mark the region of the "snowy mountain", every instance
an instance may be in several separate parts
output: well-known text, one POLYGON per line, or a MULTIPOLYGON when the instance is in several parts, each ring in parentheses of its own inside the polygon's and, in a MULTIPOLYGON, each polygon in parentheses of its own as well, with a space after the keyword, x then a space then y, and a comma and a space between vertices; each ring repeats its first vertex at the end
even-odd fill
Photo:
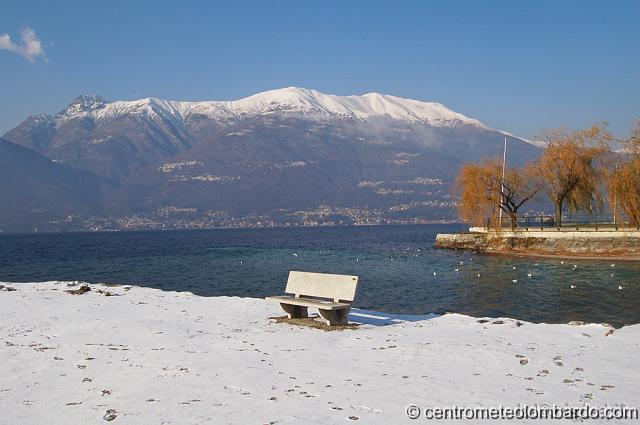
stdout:
POLYGON ((118 118, 132 114, 144 117, 170 119, 177 125, 192 116, 201 116, 220 121, 272 115, 277 115, 317 121, 348 120, 359 120, 364 121, 376 118, 383 118, 440 127, 449 127, 459 125, 472 125, 487 129, 487 127, 478 121, 453 111, 438 103, 413 100, 375 93, 370 93, 360 96, 340 96, 325 94, 314 90, 292 87, 268 91, 235 101, 212 101, 190 102, 171 101, 154 98, 149 98, 133 101, 106 102, 101 97, 93 95, 79 97, 55 118, 58 123, 75 118, 92 118, 98 122, 118 118))
POLYGON ((363 215, 370 210, 386 216, 410 218, 452 219, 455 201, 450 198, 448 187, 462 163, 500 155, 505 136, 509 142, 509 160, 511 164, 520 164, 537 156, 541 150, 524 140, 492 128, 434 102, 426 102, 373 93, 357 96, 335 96, 311 90, 292 87, 260 93, 237 101, 182 102, 150 98, 132 101, 108 102, 96 95, 80 96, 58 114, 31 116, 3 137, 65 165, 92 173, 116 187, 101 199, 108 217, 127 217, 143 215, 153 221, 179 211, 200 219, 213 216, 232 221, 243 217, 284 215, 324 209, 344 218, 344 209, 356 209, 363 215))

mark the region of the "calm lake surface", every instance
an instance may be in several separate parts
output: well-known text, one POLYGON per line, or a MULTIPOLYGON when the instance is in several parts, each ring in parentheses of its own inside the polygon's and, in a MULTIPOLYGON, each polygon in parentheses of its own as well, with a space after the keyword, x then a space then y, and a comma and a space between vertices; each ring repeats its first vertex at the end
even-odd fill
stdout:
POLYGON ((283 293, 289 270, 296 270, 359 275, 360 281, 355 307, 407 314, 454 312, 475 316, 510 317, 536 322, 563 323, 574 320, 611 323, 615 326, 640 323, 640 263, 586 260, 538 259, 476 255, 469 252, 433 250, 436 233, 464 230, 462 225, 416 225, 412 226, 382 226, 272 229, 231 229, 182 231, 0 235, 0 282, 29 282, 51 280, 79 280, 91 282, 132 284, 176 291, 187 291, 206 296, 222 295, 260 297, 283 293))

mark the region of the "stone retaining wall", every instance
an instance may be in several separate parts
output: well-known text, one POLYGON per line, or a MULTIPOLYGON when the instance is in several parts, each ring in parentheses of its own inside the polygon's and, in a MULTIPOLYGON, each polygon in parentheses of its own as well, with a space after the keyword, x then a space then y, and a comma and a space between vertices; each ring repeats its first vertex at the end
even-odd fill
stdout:
POLYGON ((450 234, 438 234, 436 238, 435 247, 445 249, 462 249, 485 253, 517 254, 534 255, 553 255, 599 257, 626 257, 640 259, 640 231, 621 231, 617 232, 609 231, 543 231, 509 231, 493 232, 477 232, 450 234))

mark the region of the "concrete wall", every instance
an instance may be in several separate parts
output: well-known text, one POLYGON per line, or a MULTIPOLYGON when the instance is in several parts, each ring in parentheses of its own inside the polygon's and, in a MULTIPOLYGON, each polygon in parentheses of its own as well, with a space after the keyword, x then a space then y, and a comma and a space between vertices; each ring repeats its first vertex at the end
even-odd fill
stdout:
POLYGON ((640 259, 640 231, 550 231, 503 231, 499 232, 489 231, 452 234, 438 234, 436 238, 435 247, 447 249, 464 249, 487 253, 551 255, 595 257, 606 256, 635 258, 640 259))

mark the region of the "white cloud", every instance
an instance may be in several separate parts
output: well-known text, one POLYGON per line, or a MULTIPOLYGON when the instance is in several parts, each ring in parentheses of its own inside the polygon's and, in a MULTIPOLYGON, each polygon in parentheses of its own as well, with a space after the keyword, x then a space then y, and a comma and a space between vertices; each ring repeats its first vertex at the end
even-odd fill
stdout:
POLYGON ((12 41, 8 33, 0 35, 0 50, 7 50, 18 54, 24 57, 31 62, 35 62, 41 56, 45 61, 45 51, 40 40, 34 30, 30 28, 25 28, 21 34, 21 39, 22 43, 18 44, 12 41))

